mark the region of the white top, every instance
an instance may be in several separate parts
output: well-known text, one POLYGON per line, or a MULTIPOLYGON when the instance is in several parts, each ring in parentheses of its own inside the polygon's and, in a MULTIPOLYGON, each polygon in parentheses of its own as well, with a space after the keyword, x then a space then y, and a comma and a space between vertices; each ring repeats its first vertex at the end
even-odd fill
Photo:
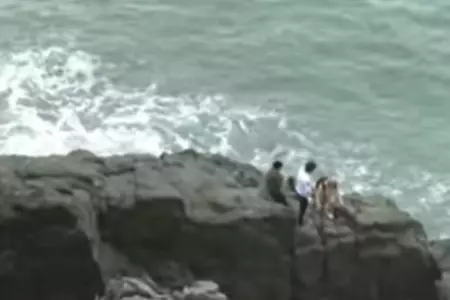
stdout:
POLYGON ((310 175, 304 171, 304 167, 302 166, 298 172, 296 180, 296 185, 295 187, 297 194, 305 198, 309 199, 312 195, 313 187, 313 183, 310 175))

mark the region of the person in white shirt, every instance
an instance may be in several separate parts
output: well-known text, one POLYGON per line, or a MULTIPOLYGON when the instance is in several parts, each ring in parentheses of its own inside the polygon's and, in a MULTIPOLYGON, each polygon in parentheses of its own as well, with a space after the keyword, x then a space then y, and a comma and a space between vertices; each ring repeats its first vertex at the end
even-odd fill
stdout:
POLYGON ((316 170, 317 166, 314 161, 308 161, 298 172, 295 185, 295 191, 297 195, 297 199, 300 203, 299 216, 299 225, 303 224, 303 217, 305 213, 309 203, 312 199, 314 191, 314 184, 311 177, 312 173, 316 170))

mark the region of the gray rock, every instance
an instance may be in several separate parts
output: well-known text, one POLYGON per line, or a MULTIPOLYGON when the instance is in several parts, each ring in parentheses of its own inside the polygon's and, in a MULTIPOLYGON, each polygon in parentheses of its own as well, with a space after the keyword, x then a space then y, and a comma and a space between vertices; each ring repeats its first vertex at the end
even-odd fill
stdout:
POLYGON ((90 239, 96 235, 95 220, 88 219, 96 214, 91 202, 92 191, 87 195, 89 199, 78 199, 77 190, 90 190, 89 178, 96 175, 92 165, 88 164, 83 168, 80 163, 62 157, 52 157, 36 159, 14 156, 15 157, 0 157, 0 298, 24 300, 57 299, 90 300, 103 293, 104 288, 98 264, 95 260, 90 239))
POLYGON ((439 299, 442 300, 449 300, 450 298, 450 273, 448 272, 444 272, 442 276, 442 279, 437 283, 437 287, 439 291, 439 299))
POLYGON ((183 293, 182 299, 187 300, 227 300, 227 297, 219 291, 219 287, 216 283, 209 281, 198 281, 193 283, 193 285, 184 288, 183 293))
POLYGON ((430 246, 431 252, 436 259, 441 269, 446 272, 450 272, 450 239, 444 239, 440 240, 431 241, 430 246))
MULTIPOLYGON (((162 277, 155 273, 155 265, 162 261, 176 260, 182 266, 192 270, 198 278, 216 280, 228 295, 237 299, 269 299, 267 297, 282 299, 290 296, 290 261, 289 244, 292 240, 294 224, 293 213, 277 205, 258 198, 257 188, 246 187, 251 178, 257 178, 260 173, 249 167, 249 175, 237 168, 237 164, 226 159, 218 159, 217 155, 210 158, 190 151, 177 154, 165 156, 163 160, 129 161, 135 164, 136 182, 129 173, 106 178, 106 190, 116 189, 122 182, 122 194, 128 195, 126 203, 114 198, 113 192, 107 211, 100 216, 100 228, 103 239, 113 244, 123 253, 133 258, 138 265, 144 266, 155 280, 162 277), (235 176, 236 171, 242 171, 240 176, 235 176), (242 178, 248 178, 243 184, 242 178), (276 279, 271 275, 277 273, 276 279)), ((190 285, 189 278, 180 281, 177 285, 190 285)))
POLYGON ((154 300, 158 299, 163 300, 174 300, 170 295, 164 293, 152 279, 146 276, 140 278, 132 277, 122 277, 114 278, 110 279, 107 286, 105 295, 104 300, 127 300, 131 299, 154 300))
MULTIPOLYGON (((348 207, 335 222, 321 220, 320 216, 310 209, 302 228, 296 225, 296 211, 260 198, 258 186, 263 174, 249 164, 241 164, 219 155, 206 155, 190 150, 158 157, 147 155, 130 155, 99 158, 87 151, 77 150, 68 155, 33 158, 18 156, 0 157, 0 293, 2 299, 39 300, 54 299, 61 294, 76 300, 91 300, 104 289, 99 273, 108 284, 109 295, 121 295, 121 300, 155 297, 209 297, 212 292, 194 293, 192 288, 200 280, 211 280, 218 283, 225 295, 234 300, 317 300, 322 299, 341 300, 358 299, 377 300, 437 300, 435 283, 442 275, 428 249, 427 238, 421 225, 396 207, 394 202, 375 196, 368 201, 357 195, 346 196, 348 207), (147 287, 136 284, 146 272, 154 281, 153 297, 147 287), (44 276, 44 268, 50 269, 49 276, 44 276), (52 280, 58 284, 49 285, 52 280), (128 296, 119 293, 127 291, 128 296)), ((288 194, 290 203, 297 205, 292 195, 288 194)))
POLYGON ((141 277, 120 277, 111 279, 107 285, 105 297, 102 300, 171 300, 227 300, 227 297, 219 291, 218 285, 209 281, 199 281, 195 282, 190 286, 185 286, 182 291, 170 291, 172 290, 162 288, 155 283, 149 276, 145 275, 141 277))
POLYGON ((411 300, 416 299, 437 299, 435 283, 440 277, 440 271, 436 267, 435 261, 428 250, 426 236, 421 225, 406 213, 399 210, 389 201, 373 198, 369 202, 359 196, 354 195, 343 197, 349 212, 334 220, 322 219, 318 213, 310 210, 306 217, 305 226, 296 232, 296 263, 294 285, 296 287, 294 299, 365 299, 369 300, 382 299, 411 300))
POLYGON ((0 299, 36 300, 45 299, 59 299, 90 300, 103 293, 104 288, 99 268, 93 256, 90 242, 87 236, 77 225, 77 220, 74 214, 60 206, 46 205, 40 194, 32 190, 28 190, 18 178, 13 181, 14 176, 3 171, 1 180, 0 193, 1 204, 0 215, 0 299), (12 188, 18 188, 19 194, 12 188), (41 202, 41 206, 36 205, 41 202))
POLYGON ((438 286, 440 294, 440 300, 450 300, 450 239, 444 239, 442 240, 431 241, 430 244, 431 252, 435 258, 440 269, 443 272, 441 280, 438 282, 438 286))

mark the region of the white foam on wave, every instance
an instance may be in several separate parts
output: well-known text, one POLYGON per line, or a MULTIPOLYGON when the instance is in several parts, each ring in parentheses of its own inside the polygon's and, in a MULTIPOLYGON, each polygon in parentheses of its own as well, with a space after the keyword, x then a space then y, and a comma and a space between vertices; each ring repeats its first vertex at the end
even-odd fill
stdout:
MULTIPOLYGON (((41 50, 29 50, 18 53, 1 55, 0 64, 0 97, 2 101, 0 127, 0 151, 4 154, 47 155, 56 153, 62 154, 77 148, 84 148, 99 154, 116 154, 128 152, 148 152, 154 154, 193 146, 199 150, 220 152, 238 155, 228 142, 231 138, 250 134, 249 124, 260 118, 271 118, 270 114, 259 112, 257 108, 245 111, 228 107, 224 98, 220 95, 172 96, 158 94, 157 85, 151 84, 144 88, 120 88, 103 75, 101 60, 97 57, 82 51, 69 51, 57 46, 41 50)), ((253 153, 249 153, 249 157, 254 157, 253 153)))
MULTIPOLYGON (((321 136, 321 132, 308 128, 304 130, 295 122, 297 117, 253 107, 233 106, 221 95, 165 95, 160 93, 156 84, 151 83, 146 87, 121 87, 108 78, 105 65, 99 57, 82 51, 71 51, 57 46, 45 49, 29 50, 18 53, 0 55, 0 153, 34 155, 63 154, 78 148, 84 148, 99 154, 118 154, 130 152, 145 152, 157 154, 193 147, 201 151, 218 152, 265 168, 274 158, 281 158, 291 167, 286 170, 292 174, 312 153, 325 172, 333 171, 335 176, 342 181, 345 189, 361 192, 378 192, 397 199, 400 205, 420 217, 433 214, 433 207, 443 202, 450 193, 448 181, 444 178, 438 178, 417 168, 398 173, 398 166, 385 157, 381 158, 375 146, 321 136)), ((433 220, 429 215, 423 218, 433 220)))

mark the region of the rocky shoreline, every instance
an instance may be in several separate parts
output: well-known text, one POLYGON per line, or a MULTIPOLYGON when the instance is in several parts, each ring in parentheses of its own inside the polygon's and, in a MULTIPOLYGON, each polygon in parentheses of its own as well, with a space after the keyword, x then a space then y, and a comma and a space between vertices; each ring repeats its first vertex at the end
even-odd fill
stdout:
MULTIPOLYGON (((294 211, 260 198, 258 188, 263 174, 253 166, 236 162, 222 156, 199 154, 192 150, 158 157, 147 155, 134 155, 98 157, 86 151, 78 150, 67 155, 34 158, 22 156, 1 156, 0 162, 0 299, 31 300, 92 300, 100 298, 107 300, 156 299, 216 300, 317 300, 321 299, 340 300, 428 300, 447 299, 450 244, 446 241, 429 242, 421 224, 396 207, 395 203, 381 197, 364 198, 359 195, 348 195, 343 198, 358 213, 354 216, 324 223, 309 209, 303 227, 296 226, 294 211)), ((290 195, 292 207, 297 205, 290 195)))

